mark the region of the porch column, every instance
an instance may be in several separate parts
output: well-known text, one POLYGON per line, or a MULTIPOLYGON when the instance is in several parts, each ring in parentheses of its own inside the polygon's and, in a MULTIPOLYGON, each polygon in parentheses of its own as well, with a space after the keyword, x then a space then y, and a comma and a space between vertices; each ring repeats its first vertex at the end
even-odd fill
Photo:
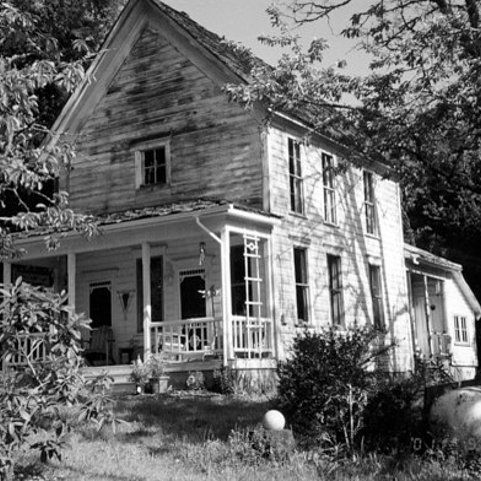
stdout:
POLYGON ((142 242, 142 276, 143 298, 143 332, 144 354, 144 362, 147 361, 151 351, 151 251, 150 244, 146 242, 142 242))
POLYGON ((3 261, 3 283, 5 287, 7 287, 11 286, 12 280, 12 267, 11 262, 7 261, 3 261))
POLYGON ((424 296, 425 298, 425 309, 426 323, 428 334, 428 342, 429 352, 430 358, 433 354, 433 337, 432 333, 431 314, 429 298, 429 294, 427 276, 423 275, 424 296))
POLYGON ((221 258, 222 300, 223 322, 223 362, 224 366, 227 366, 228 360, 234 358, 232 339, 232 322, 231 291, 230 253, 230 233, 227 227, 223 227, 221 234, 221 258))
POLYGON ((406 282, 408 298, 408 306, 410 319, 411 335, 411 343, 413 352, 412 355, 412 359, 413 371, 415 367, 415 355, 417 351, 418 347, 418 343, 416 331, 416 320, 414 308, 414 304, 412 284, 412 275, 411 270, 408 269, 406 272, 406 282))
POLYGON ((70 251, 67 255, 67 264, 68 286, 68 303, 72 310, 75 310, 76 302, 76 254, 70 251))
POLYGON ((265 244, 265 248, 264 253, 265 257, 264 261, 266 284, 266 298, 267 304, 266 315, 270 322, 270 346, 275 359, 279 359, 279 355, 280 351, 279 346, 279 338, 278 340, 279 333, 276 324, 276 318, 273 287, 274 285, 273 279, 272 238, 270 235, 265 244))

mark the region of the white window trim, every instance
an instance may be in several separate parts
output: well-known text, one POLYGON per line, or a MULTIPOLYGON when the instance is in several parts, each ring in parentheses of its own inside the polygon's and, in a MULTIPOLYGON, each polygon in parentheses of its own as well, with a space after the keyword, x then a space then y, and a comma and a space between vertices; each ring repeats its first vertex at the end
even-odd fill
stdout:
MULTIPOLYGON (((305 170, 304 160, 306 157, 305 147, 303 142, 298 138, 291 136, 287 136, 287 170, 288 174, 289 212, 294 215, 305 217, 306 215, 305 195, 304 176, 304 168, 305 170), (297 175, 297 173, 291 174, 289 154, 289 142, 291 141, 298 144, 299 148, 300 175, 297 175), (292 193, 291 190, 291 177, 300 183, 300 194, 301 198, 300 203, 301 211, 294 210, 292 207, 291 198, 292 193)), ((296 169, 296 167, 294 163, 294 173, 296 169)))
POLYGON ((311 292, 309 266, 309 246, 304 244, 294 244, 291 251, 292 255, 292 268, 294 283, 295 312, 295 316, 294 323, 296 327, 304 327, 313 325, 313 308, 311 300, 311 292), (298 285, 303 285, 307 291, 307 314, 308 318, 307 321, 298 318, 297 305, 297 288, 298 284, 296 280, 295 259, 294 249, 304 250, 305 254, 305 261, 306 267, 307 283, 301 283, 298 285))
POLYGON ((377 181, 376 176, 374 172, 368 169, 363 169, 361 179, 362 177, 363 203, 363 207, 362 211, 363 219, 363 224, 365 235, 378 238, 379 236, 379 220, 377 214, 377 198, 376 200, 377 181), (364 174, 367 173, 371 175, 372 183, 372 201, 367 201, 365 191, 364 174), (367 225, 367 205, 372 206, 373 212, 373 232, 368 232, 367 225))
POLYGON ((469 346, 471 345, 470 340, 470 333, 468 321, 468 316, 466 315, 458 314, 454 314, 453 317, 453 341, 455 345, 464 346, 469 346), (458 318, 459 320, 459 329, 460 337, 462 338, 461 322, 461 318, 464 318, 466 323, 466 327, 465 332, 466 330, 466 336, 467 340, 465 341, 461 340, 457 341, 456 338, 456 323, 455 319, 458 318))
POLYGON ((133 149, 135 153, 135 188, 137 190, 143 187, 167 186, 171 184, 171 158, 170 139, 159 139, 155 140, 139 143, 134 146, 133 149), (165 147, 166 165, 166 182, 161 184, 144 184, 144 151, 151 150, 162 147, 165 147))
POLYGON ((333 175, 333 187, 327 187, 324 183, 324 169, 323 156, 325 155, 331 157, 332 161, 332 168, 335 170, 338 164, 337 160, 337 156, 329 152, 322 150, 321 153, 322 185, 322 214, 325 224, 333 226, 339 226, 339 215, 337 203, 337 176, 333 175), (326 205, 325 201, 326 197, 326 191, 332 192, 334 215, 334 221, 327 220, 326 215, 326 205))

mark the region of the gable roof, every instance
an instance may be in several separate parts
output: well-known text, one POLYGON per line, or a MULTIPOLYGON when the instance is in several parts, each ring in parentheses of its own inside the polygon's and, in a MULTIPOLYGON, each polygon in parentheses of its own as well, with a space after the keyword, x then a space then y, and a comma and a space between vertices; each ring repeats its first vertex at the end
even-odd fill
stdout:
POLYGON ((211 52, 222 62, 241 78, 245 81, 249 80, 251 69, 255 66, 261 66, 267 68, 271 68, 268 64, 258 57, 253 54, 250 50, 238 44, 233 43, 213 32, 208 30, 192 19, 187 13, 176 10, 159 0, 149 0, 153 3, 166 15, 167 15, 198 42, 211 52))

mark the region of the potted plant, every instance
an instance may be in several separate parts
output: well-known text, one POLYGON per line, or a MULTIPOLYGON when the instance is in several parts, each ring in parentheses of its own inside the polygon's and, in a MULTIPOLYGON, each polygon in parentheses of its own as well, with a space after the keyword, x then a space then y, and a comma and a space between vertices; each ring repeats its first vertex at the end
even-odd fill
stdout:
POLYGON ((145 363, 144 364, 138 355, 136 362, 135 360, 132 364, 132 369, 130 377, 131 381, 135 383, 135 390, 137 394, 141 394, 145 392, 145 387, 150 377, 150 370, 149 366, 145 363))
POLYGON ((168 389, 168 376, 164 375, 165 368, 165 364, 163 360, 161 355, 154 355, 150 357, 148 362, 149 372, 149 380, 152 394, 165 393, 168 389))

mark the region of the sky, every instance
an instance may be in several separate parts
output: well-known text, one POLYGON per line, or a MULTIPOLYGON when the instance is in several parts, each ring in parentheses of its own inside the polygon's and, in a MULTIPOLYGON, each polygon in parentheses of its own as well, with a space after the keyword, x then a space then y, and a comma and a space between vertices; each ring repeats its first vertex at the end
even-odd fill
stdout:
MULTIPOLYGON (((274 64, 279 56, 279 50, 261 44, 256 38, 261 34, 267 34, 275 32, 272 28, 265 10, 272 0, 162 0, 167 4, 176 9, 187 13, 193 19, 209 30, 226 37, 226 39, 236 41, 251 49, 255 55, 259 56, 269 63, 274 64)), ((355 43, 341 36, 340 32, 354 10, 349 6, 331 18, 330 25, 326 22, 320 23, 312 23, 298 31, 306 41, 315 37, 327 39, 331 47, 326 54, 325 61, 326 65, 336 64, 338 60, 344 59, 348 61, 347 73, 367 73, 369 57, 355 49, 355 43)))

